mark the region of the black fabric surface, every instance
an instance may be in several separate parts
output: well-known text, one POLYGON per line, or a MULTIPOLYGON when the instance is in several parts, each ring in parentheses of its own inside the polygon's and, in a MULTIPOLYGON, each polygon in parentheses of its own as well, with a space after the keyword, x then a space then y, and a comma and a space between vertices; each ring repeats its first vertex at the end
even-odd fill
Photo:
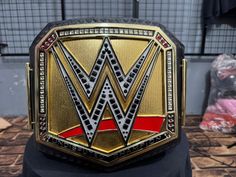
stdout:
POLYGON ((189 147, 187 139, 185 133, 182 131, 180 143, 174 147, 167 150, 163 153, 156 156, 150 159, 143 161, 137 163, 120 170, 112 172, 104 172, 88 168, 83 167, 54 158, 45 155, 37 150, 35 142, 34 136, 31 137, 26 146, 24 157, 23 168, 23 173, 20 177, 191 177, 192 175, 190 159, 189 154, 189 147))
POLYGON ((204 0, 203 4, 203 8, 204 24, 226 24, 235 25, 236 23, 236 1, 234 0, 204 0))

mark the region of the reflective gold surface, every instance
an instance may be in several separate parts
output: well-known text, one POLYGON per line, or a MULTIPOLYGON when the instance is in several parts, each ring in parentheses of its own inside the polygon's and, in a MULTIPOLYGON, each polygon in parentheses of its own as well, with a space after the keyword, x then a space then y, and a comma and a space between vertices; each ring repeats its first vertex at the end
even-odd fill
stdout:
MULTIPOLYGON (((49 86, 48 95, 49 107, 48 111, 49 129, 51 133, 58 133, 64 130, 79 124, 79 120, 77 116, 72 102, 54 59, 53 59, 51 54, 49 54, 48 67, 49 72, 48 75, 49 86)), ((138 116, 155 116, 164 115, 164 95, 163 75, 164 77, 163 68, 163 56, 160 54, 154 69, 153 74, 150 80, 138 112, 138 116)), ((88 40, 84 39, 80 40, 66 41, 65 45, 71 52, 88 73, 90 72, 102 43, 102 38, 100 39, 90 39, 88 40), (90 43, 91 47, 87 47, 90 43)), ((139 40, 117 39, 111 41, 118 58, 125 72, 127 72, 148 44, 148 42, 144 40, 139 40)), ((102 84, 105 77, 108 75, 124 107, 125 111, 133 96, 142 76, 141 74, 135 82, 134 88, 132 89, 131 94, 127 100, 125 100, 118 88, 115 80, 108 65, 106 67, 96 88, 96 92, 92 96, 90 100, 88 100, 76 78, 72 72, 59 49, 57 47, 58 54, 62 59, 63 64, 69 73, 72 80, 82 97, 87 108, 90 110, 93 106, 102 84)), ((149 60, 152 56, 156 47, 154 47, 150 55, 149 60)), ((143 70, 145 72, 146 65, 143 70)))

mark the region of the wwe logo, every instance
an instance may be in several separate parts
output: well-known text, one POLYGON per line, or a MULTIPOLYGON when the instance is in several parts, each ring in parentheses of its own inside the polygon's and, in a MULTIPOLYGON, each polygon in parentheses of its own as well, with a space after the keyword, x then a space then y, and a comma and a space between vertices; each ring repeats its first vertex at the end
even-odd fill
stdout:
POLYGON ((108 38, 104 38, 102 45, 97 57, 94 65, 89 75, 86 73, 82 67, 73 56, 61 42, 57 43, 75 76, 81 85, 87 97, 89 98, 96 88, 100 76, 106 64, 110 65, 111 70, 117 81, 119 87, 124 97, 126 99, 137 77, 141 72, 140 71, 145 63, 147 63, 147 69, 142 75, 141 81, 135 92, 135 93, 126 111, 125 112, 113 88, 108 76, 105 79, 101 89, 90 112, 88 111, 68 74, 58 56, 54 47, 52 47, 51 51, 55 59, 64 80, 67 88, 75 106, 76 111, 88 141, 90 145, 93 140, 106 106, 108 105, 117 124, 124 141, 127 143, 129 138, 134 120, 137 115, 140 104, 153 68, 161 49, 158 45, 150 61, 148 61, 149 56, 154 46, 154 41, 150 41, 147 46, 136 61, 127 74, 124 74, 123 70, 108 38))

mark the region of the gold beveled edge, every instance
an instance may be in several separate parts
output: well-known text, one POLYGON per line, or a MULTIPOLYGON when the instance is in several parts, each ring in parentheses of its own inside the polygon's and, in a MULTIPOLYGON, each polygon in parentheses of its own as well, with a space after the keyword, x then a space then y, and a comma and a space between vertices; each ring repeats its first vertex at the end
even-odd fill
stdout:
MULTIPOLYGON (((170 137, 164 139, 146 147, 144 149, 140 149, 133 152, 125 156, 123 156, 119 158, 109 162, 99 159, 91 157, 87 157, 72 151, 66 149, 62 147, 53 145, 53 144, 45 142, 46 141, 36 141, 49 147, 50 147, 54 148, 68 154, 74 155, 75 157, 79 157, 85 160, 87 160, 97 164, 101 165, 101 164, 107 167, 109 167, 127 160, 139 155, 140 155, 156 148, 157 147, 156 144, 157 144, 160 146, 175 140, 178 138, 178 135, 172 136, 171 135, 169 131, 164 131, 166 132, 161 132, 160 134, 152 136, 147 139, 146 140, 154 138, 154 136, 157 136, 168 132, 170 136, 170 137)), ((101 154, 108 157, 113 154, 117 153, 118 152, 109 153, 109 155, 104 153, 95 151, 96 150, 89 149, 89 150, 98 154, 101 154)), ((145 140, 144 140, 136 144, 137 145, 143 142, 145 142, 145 140)), ((83 146, 83 148, 87 149, 87 148, 83 146)), ((119 151, 123 151, 121 149, 117 151, 119 151)), ((55 137, 56 139, 59 137, 55 137)), ((76 144, 74 143, 72 142, 72 144, 76 144)), ((63 139, 62 141, 64 141, 63 139)), ((131 147, 130 145, 129 147, 131 147)))
MULTIPOLYGON (((169 38, 162 30, 160 27, 155 26, 138 24, 134 24, 130 23, 131 24, 121 23, 90 23, 88 24, 75 24, 71 25, 54 27, 55 28, 50 29, 47 33, 38 43, 35 47, 36 48, 37 48, 47 39, 49 35, 53 33, 53 31, 56 35, 57 33, 57 31, 69 29, 71 30, 79 28, 93 28, 102 27, 100 28, 113 27, 122 28, 122 27, 126 28, 130 28, 130 25, 132 25, 132 29, 152 30, 154 31, 153 36, 144 36, 125 34, 89 34, 89 37, 86 33, 85 35, 67 36, 60 37, 57 35, 57 38, 63 39, 64 38, 82 38, 86 37, 87 38, 101 36, 117 36, 126 38, 129 37, 142 39, 155 39, 157 43, 159 43, 155 38, 158 32, 163 36, 172 47, 175 47, 175 44, 169 38)), ((166 49, 162 47, 162 45, 160 45, 163 49, 164 51, 166 49)), ((166 48, 167 50, 172 48, 170 47, 168 48, 166 48)))
MULTIPOLYGON (((173 108, 174 108, 173 112, 175 115, 175 127, 178 127, 179 125, 179 121, 180 117, 179 116, 179 111, 181 110, 178 110, 178 98, 179 100, 177 93, 178 93, 178 89, 177 74, 177 61, 176 63, 177 57, 176 50, 172 50, 172 56, 173 70, 172 76, 173 78, 173 100, 174 98, 173 104, 174 104, 173 108), (173 58, 175 58, 175 62, 173 59, 173 58)), ((179 132, 179 129, 175 129, 175 132, 178 136, 179 132)))
MULTIPOLYGON (((79 146, 77 147, 83 147, 83 148, 97 153, 98 154, 104 155, 104 156, 108 157, 117 153, 121 152, 125 150, 125 148, 121 149, 119 149, 111 153, 107 153, 100 151, 96 149, 92 149, 87 146, 81 145, 79 145, 75 142, 73 140, 67 140, 68 143, 68 141, 72 144, 77 145, 79 146)), ((163 134, 167 133, 168 132, 167 130, 153 135, 152 135, 146 139, 144 140, 142 140, 134 144, 128 146, 129 148, 137 145, 146 141, 154 138, 163 134)), ((48 136, 52 137, 56 139, 59 139, 63 141, 66 141, 66 139, 62 139, 59 137, 53 134, 52 134, 48 136)), ((172 136, 171 138, 173 138, 172 136)), ((164 141, 163 139, 162 141, 164 141)))
MULTIPOLYGON (((153 39, 158 43, 160 43, 154 38, 156 37, 158 31, 160 33, 171 46, 172 47, 165 48, 160 45, 165 54, 167 52, 166 51, 171 49, 173 54, 173 59, 176 59, 176 47, 174 43, 170 39, 161 29, 160 27, 148 25, 139 25, 135 24, 131 27, 134 29, 138 29, 141 28, 145 30, 146 30, 150 29, 155 31, 153 37, 145 36, 124 35, 118 34, 117 35, 103 34, 106 36, 116 36, 128 38, 132 38, 153 39)), ((47 32, 47 36, 46 34, 35 47, 35 54, 36 55, 38 60, 38 56, 37 54, 39 50, 38 50, 40 45, 47 39, 48 35, 59 30, 70 28, 87 27, 130 27, 130 24, 116 23, 118 24, 110 23, 92 23, 90 24, 80 24, 70 25, 66 26, 56 27, 52 29, 47 32)), ((39 129, 38 130, 38 125, 36 124, 36 141, 40 143, 45 144, 54 148, 59 149, 63 151, 67 151, 67 153, 71 154, 72 152, 70 151, 40 140, 39 133, 37 133, 39 129)), ((158 146, 162 146, 161 145, 169 142, 170 141, 178 138, 178 131, 174 131, 176 132, 174 134, 169 131, 168 132, 170 133, 171 137, 168 141, 162 139, 162 143, 158 142, 158 146)), ((33 116, 38 119, 40 114, 38 112, 38 96, 36 93, 35 115, 33 116)), ((37 91, 36 88, 38 88, 38 67, 39 66, 35 65, 36 72, 35 73, 35 85, 36 83, 35 91, 37 91)), ((174 99, 174 111, 171 111, 176 115, 178 115, 178 111, 176 101, 177 100, 176 96, 172 99, 174 99)), ((154 144, 144 149, 146 150, 138 153, 140 154, 147 151, 148 151, 150 147, 152 147, 151 149, 158 147, 154 144)), ((177 84, 177 79, 175 76, 173 85, 174 87, 174 93, 176 92, 177 84)), ((173 75, 176 76, 176 68, 175 63, 177 63, 173 61, 173 75)), ((95 34, 97 35, 91 35, 88 37, 104 36, 100 34, 95 34)), ((178 116, 176 116, 175 120, 176 124, 177 127, 178 125, 178 116)), ((165 104, 166 102, 166 89, 164 90, 165 94, 165 104)), ((164 76, 166 79, 166 72, 164 72, 164 76)), ((166 114, 171 113, 165 110, 166 114)), ((127 158, 132 158, 133 155, 130 157, 130 154, 127 158)), ((76 156, 80 155, 76 153, 75 154, 76 156)), ((164 81, 164 84, 166 84, 166 81, 164 81)), ((37 124, 38 120, 36 120, 35 119, 37 124)), ((138 155, 136 150, 135 154, 137 154, 138 155)), ((116 162, 119 163, 119 160, 116 162)), ((59 38, 61 37, 56 36, 59 38)), ((164 67, 165 68, 166 64, 164 67)))
MULTIPOLYGON (((178 127, 179 123, 179 118, 181 117, 178 117, 179 113, 178 112, 178 96, 174 93, 178 93, 177 88, 178 88, 177 77, 177 63, 176 61, 177 57, 176 50, 176 46, 171 44, 172 48, 168 48, 165 50, 164 51, 164 84, 165 102, 165 116, 167 116, 169 114, 174 114, 175 116, 175 127, 178 127), (167 79, 166 81, 167 75, 167 68, 166 70, 167 62, 167 56, 166 54, 168 50, 171 50, 172 54, 172 67, 173 87, 173 109, 172 111, 168 111, 167 106, 167 79)), ((175 129, 174 133, 167 129, 168 124, 166 124, 166 129, 171 135, 179 137, 179 129, 175 129)), ((164 34, 165 39, 169 42, 169 37, 164 34)), ((166 119, 165 120, 166 122, 166 119)))

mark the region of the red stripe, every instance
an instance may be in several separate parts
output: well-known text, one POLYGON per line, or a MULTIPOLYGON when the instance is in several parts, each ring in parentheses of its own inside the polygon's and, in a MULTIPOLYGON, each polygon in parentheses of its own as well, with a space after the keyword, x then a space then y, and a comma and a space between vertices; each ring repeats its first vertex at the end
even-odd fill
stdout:
POLYGON ((98 130, 104 131, 107 130, 117 130, 117 127, 114 121, 114 119, 108 119, 106 120, 102 120, 99 124, 98 130))
MULTIPOLYGON (((160 132, 164 119, 163 117, 137 117, 135 120, 133 127, 133 130, 149 131, 154 132, 160 132)), ((116 124, 115 124, 113 119, 108 119, 100 122, 100 124, 98 128, 98 130, 103 131, 113 130, 117 130, 116 124)), ((67 131, 60 134, 59 135, 60 137, 65 138, 81 135, 83 134, 83 131, 81 127, 79 126, 77 127, 67 131)))
POLYGON ((83 131, 81 127, 79 126, 75 128, 74 128, 60 134, 59 133, 59 137, 64 138, 66 138, 78 135, 82 135, 83 133, 83 131))
POLYGON ((160 132, 163 122, 164 118, 162 117, 137 117, 135 121, 133 126, 133 130, 143 130, 147 131, 160 132))

